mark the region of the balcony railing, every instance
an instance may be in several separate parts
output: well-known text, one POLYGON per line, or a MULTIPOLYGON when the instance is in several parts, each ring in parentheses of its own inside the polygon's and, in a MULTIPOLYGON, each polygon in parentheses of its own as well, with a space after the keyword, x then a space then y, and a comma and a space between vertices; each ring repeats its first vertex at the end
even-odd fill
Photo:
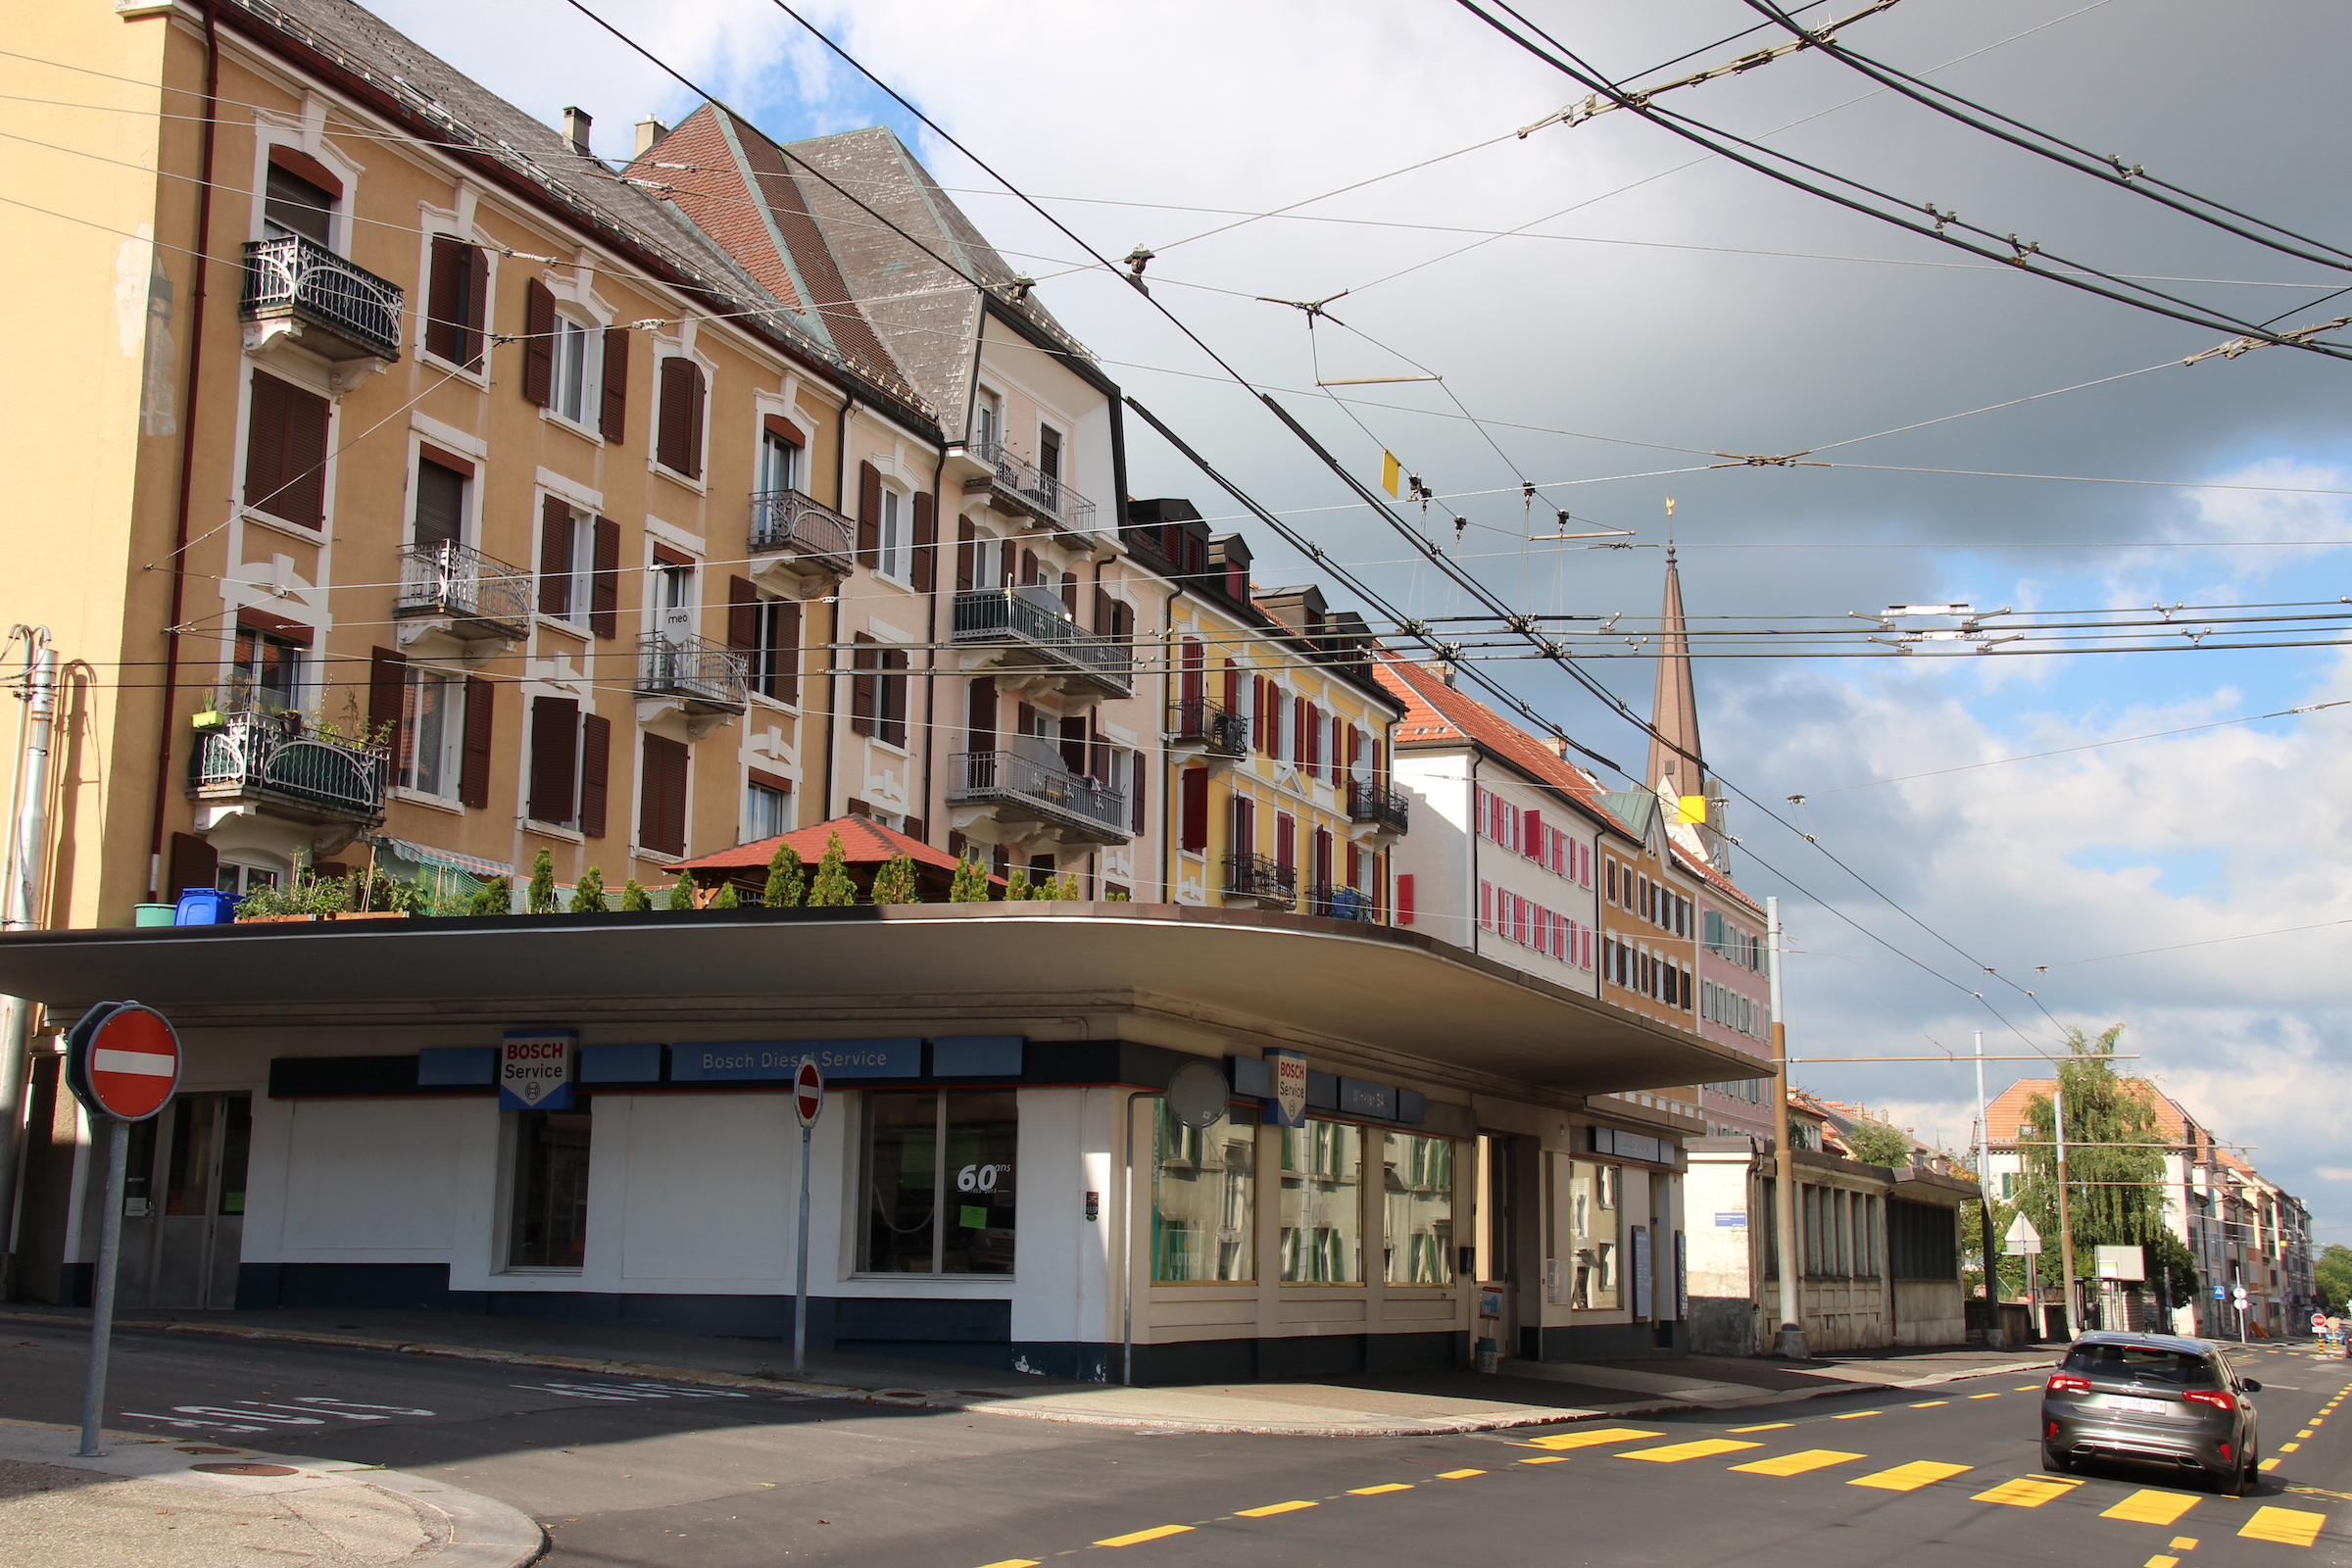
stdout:
POLYGON ((829 570, 846 575, 855 567, 855 527, 848 518, 796 490, 785 489, 753 494, 750 550, 755 555, 781 551, 805 558, 829 570))
POLYGON ((1056 672, 1078 675, 1106 696, 1125 697, 1133 692, 1131 650, 1118 641, 1081 631, 1058 598, 1041 586, 969 590, 956 594, 951 640, 959 645, 1006 643, 1037 652, 1043 664, 1056 672))
POLYGON ((1296 868, 1282 866, 1269 856, 1257 854, 1238 854, 1225 857, 1225 883, 1222 891, 1226 896, 1247 897, 1295 906, 1297 897, 1296 868))
POLYGON ((1373 824, 1386 831, 1403 835, 1408 829, 1408 797, 1401 791, 1375 781, 1350 781, 1348 792, 1349 820, 1354 823, 1373 824))
POLYGON ((965 481, 967 489, 983 489, 1041 519, 1074 533, 1089 534, 1097 531, 1095 503, 1070 489, 1065 482, 1011 452, 1000 439, 974 442, 969 449, 972 458, 991 466, 994 473, 965 481))
POLYGON ((950 760, 951 781, 947 802, 952 806, 991 806, 1099 841, 1123 843, 1133 837, 1125 794, 1041 758, 1010 751, 955 754, 950 760))
POLYGON ((308 335, 302 341, 333 360, 374 358, 395 362, 400 356, 403 290, 305 237, 292 235, 245 244, 245 280, 239 315, 246 320, 291 318, 325 334, 347 348, 308 335))
POLYGON ((1184 698, 1175 705, 1171 738, 1174 743, 1198 745, 1209 753, 1232 758, 1245 757, 1248 751, 1248 723, 1244 718, 1203 698, 1184 698))
POLYGON ((1370 896, 1354 888, 1346 886, 1319 885, 1313 889, 1310 900, 1312 912, 1322 916, 1346 921, 1372 923, 1376 919, 1373 902, 1370 896))
POLYGON ((382 822, 390 760, 385 749, 306 733, 303 718, 294 712, 272 710, 231 712, 216 727, 200 731, 191 757, 190 795, 201 800, 256 800, 302 816, 372 825, 382 822))
POLYGON ((748 669, 746 657, 700 637, 669 637, 650 632, 639 637, 639 670, 636 691, 643 696, 676 698, 696 710, 740 713, 748 707, 748 669))
POLYGON ((395 615, 449 617, 460 636, 474 634, 519 640, 527 634, 532 607, 533 579, 522 569, 448 540, 402 551, 401 583, 395 605, 395 615))

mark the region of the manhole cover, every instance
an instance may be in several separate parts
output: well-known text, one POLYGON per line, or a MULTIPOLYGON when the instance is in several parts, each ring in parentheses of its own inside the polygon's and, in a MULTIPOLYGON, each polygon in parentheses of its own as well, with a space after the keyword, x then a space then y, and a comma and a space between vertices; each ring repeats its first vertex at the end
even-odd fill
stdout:
POLYGON ((198 1446, 179 1446, 178 1451, 191 1454, 234 1455, 241 1450, 228 1447, 198 1446))
POLYGON ((214 1474, 254 1477, 292 1476, 300 1473, 296 1467, 247 1461, 233 1462, 201 1463, 190 1467, 196 1471, 214 1474))

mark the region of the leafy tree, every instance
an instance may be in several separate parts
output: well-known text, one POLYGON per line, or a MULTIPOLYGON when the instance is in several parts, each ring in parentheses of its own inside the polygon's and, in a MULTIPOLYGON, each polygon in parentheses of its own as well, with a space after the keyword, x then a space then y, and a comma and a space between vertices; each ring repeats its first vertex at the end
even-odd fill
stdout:
MULTIPOLYGON (((2153 1084, 2116 1073, 2113 1057, 2125 1026, 2119 1023, 2092 1040, 2078 1028, 2067 1031, 2070 1056, 2059 1064, 2060 1090, 2064 1102, 2069 1183, 2068 1202, 2077 1278, 2095 1278, 2097 1246, 2140 1246, 2147 1253, 2151 1286, 2157 1282, 2159 1264, 2170 1257, 2162 1209, 2165 1152, 2170 1144, 2158 1121, 2153 1084)), ((2040 1263, 2044 1292, 2055 1293, 2062 1264, 2053 1131, 2057 1114, 2048 1096, 2032 1096, 2021 1120, 2035 1130, 2019 1141, 2024 1171, 2016 1200, 2046 1240, 2040 1263)), ((2194 1296, 2193 1267, 2186 1271, 2189 1295, 2180 1294, 2178 1271, 2168 1280, 2176 1307, 2194 1296)))
POLYGON ((607 901, 600 868, 592 865, 585 870, 576 884, 568 906, 569 913, 608 913, 610 906, 607 901))
POLYGON ((807 876, 803 859, 797 851, 787 843, 779 842, 770 861, 763 896, 764 906, 770 907, 798 906, 807 896, 807 876))
POLYGON ((915 865, 910 857, 901 855, 885 862, 877 871, 871 889, 871 901, 874 905, 918 903, 921 898, 915 865))
POLYGON ((2342 1311, 2352 1304, 2352 1248, 2341 1244, 2330 1244, 2323 1251, 2315 1266, 2315 1279, 2318 1293, 2332 1311, 2342 1311))
POLYGON ((733 883, 729 882, 721 885, 717 893, 710 902, 707 907, 718 909, 733 909, 741 907, 741 899, 733 883))
POLYGON ((990 898, 988 874, 979 860, 967 858, 959 860, 952 881, 949 897, 950 903, 976 902, 987 902, 990 898))
POLYGON ((552 914, 558 911, 558 905, 551 852, 541 847, 534 859, 526 897, 526 911, 532 914, 552 914))
POLYGON ((622 897, 621 909, 625 912, 651 911, 653 906, 650 894, 636 879, 630 877, 625 884, 622 897))
POLYGON ((1854 1158, 1865 1164, 1902 1168, 1912 1164, 1913 1148, 1911 1139, 1899 1130, 1881 1122, 1858 1117, 1844 1139, 1854 1158))
POLYGON ((689 874, 681 870, 666 896, 666 907, 671 910, 692 910, 695 906, 695 886, 689 874))
POLYGON ((473 915, 504 915, 512 912, 513 892, 510 879, 503 875, 490 878, 471 897, 467 912, 473 915))
POLYGON ((831 833, 810 889, 808 902, 810 906, 847 906, 856 904, 856 888, 846 870, 846 850, 838 833, 831 833))

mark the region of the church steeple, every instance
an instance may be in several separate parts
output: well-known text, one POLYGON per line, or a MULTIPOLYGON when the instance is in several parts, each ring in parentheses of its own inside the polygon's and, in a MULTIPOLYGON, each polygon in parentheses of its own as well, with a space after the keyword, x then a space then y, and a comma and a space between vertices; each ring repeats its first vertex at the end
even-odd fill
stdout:
MULTIPOLYGON (((1670 545, 1667 556, 1651 723, 1658 735, 1651 740, 1644 782, 1668 804, 1669 821, 1678 819, 1673 805, 1692 797, 1704 799, 1708 794, 1677 558, 1670 545)), ((1715 849, 1710 823, 1696 834, 1711 858, 1715 849)))

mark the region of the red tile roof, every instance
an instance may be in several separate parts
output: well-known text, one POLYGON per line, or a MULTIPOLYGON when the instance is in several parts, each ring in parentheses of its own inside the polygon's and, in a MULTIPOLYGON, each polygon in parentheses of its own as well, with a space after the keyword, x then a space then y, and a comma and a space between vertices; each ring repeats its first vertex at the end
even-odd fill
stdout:
POLYGON ((1394 729, 1397 750, 1467 740, 1484 747, 1538 783, 1561 791, 1598 818, 1633 835, 1600 802, 1603 792, 1592 777, 1560 757, 1544 744, 1480 702, 1446 685, 1441 676, 1422 665, 1385 656, 1376 661, 1375 672, 1382 685, 1403 703, 1405 710, 1394 729))
POLYGON ((825 853, 829 837, 837 832, 842 838, 847 864, 881 863, 904 854, 920 865, 927 865, 953 872, 958 863, 953 857, 892 829, 872 817, 848 815, 820 824, 679 862, 679 870, 766 867, 780 843, 789 843, 811 867, 825 853))

